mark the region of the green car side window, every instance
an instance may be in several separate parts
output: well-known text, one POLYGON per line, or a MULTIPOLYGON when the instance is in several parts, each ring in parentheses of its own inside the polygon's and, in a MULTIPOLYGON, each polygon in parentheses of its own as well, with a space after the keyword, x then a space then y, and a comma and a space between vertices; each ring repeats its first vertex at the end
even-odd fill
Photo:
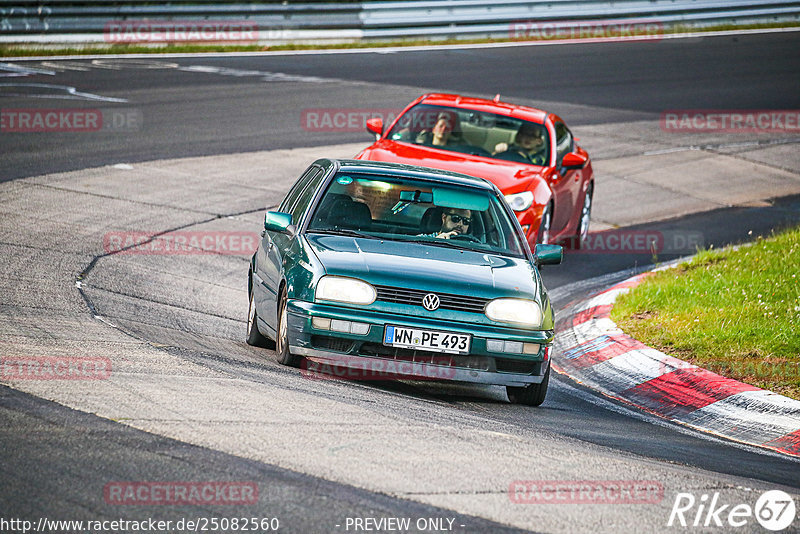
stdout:
POLYGON ((288 213, 291 208, 296 204, 297 199, 306 187, 309 181, 319 171, 319 167, 311 166, 304 173, 296 183, 292 187, 280 205, 277 211, 288 213))
POLYGON ((296 199, 293 205, 289 207, 287 212, 291 214, 294 224, 299 224, 303 214, 307 209, 309 204, 313 198, 318 188, 319 182, 323 174, 322 169, 317 169, 311 175, 305 186, 296 199))

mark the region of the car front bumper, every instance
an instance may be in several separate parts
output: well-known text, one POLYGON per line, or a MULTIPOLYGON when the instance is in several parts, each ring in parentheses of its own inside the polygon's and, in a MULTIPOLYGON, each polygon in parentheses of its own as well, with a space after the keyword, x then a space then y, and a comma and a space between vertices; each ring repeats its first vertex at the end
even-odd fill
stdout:
POLYGON ((295 300, 287 302, 289 347, 292 354, 299 355, 324 366, 349 368, 357 372, 346 375, 355 379, 378 379, 389 376, 402 379, 441 380, 511 386, 522 386, 541 383, 549 366, 551 346, 555 334, 551 331, 531 331, 433 319, 425 317, 391 314, 375 310, 345 308, 332 305, 295 300), (382 342, 386 325, 402 326, 412 328, 471 334, 472 344, 469 355, 457 355, 435 352, 389 347, 382 342), (488 339, 537 344, 541 347, 536 354, 523 354, 488 351, 486 343, 488 339), (370 325, 364 335, 316 328, 312 321, 314 317, 370 325))

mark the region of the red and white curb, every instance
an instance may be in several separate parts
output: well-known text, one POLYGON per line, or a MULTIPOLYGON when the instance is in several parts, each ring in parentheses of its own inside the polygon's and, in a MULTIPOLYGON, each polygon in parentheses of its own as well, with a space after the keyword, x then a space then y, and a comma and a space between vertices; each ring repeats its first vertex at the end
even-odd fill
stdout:
POLYGON ((557 357, 552 363, 555 370, 606 395, 630 404, 669 420, 732 440, 770 449, 800 458, 800 401, 727 378, 655 350, 624 334, 608 316, 617 297, 639 284, 649 273, 644 273, 626 280, 571 308, 559 316, 556 341, 557 357))

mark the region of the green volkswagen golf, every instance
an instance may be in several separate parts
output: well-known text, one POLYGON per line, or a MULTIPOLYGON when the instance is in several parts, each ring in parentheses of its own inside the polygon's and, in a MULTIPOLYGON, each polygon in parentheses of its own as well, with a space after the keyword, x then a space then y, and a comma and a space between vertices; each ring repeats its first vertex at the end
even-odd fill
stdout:
POLYGON ((312 164, 299 178, 276 211, 267 211, 260 244, 251 261, 248 280, 249 296, 247 343, 258 346, 274 346, 281 364, 296 366, 322 365, 353 371, 349 376, 387 376, 411 380, 447 380, 506 386, 510 401, 537 406, 544 401, 549 380, 551 349, 554 338, 554 313, 536 266, 561 263, 562 248, 554 245, 538 245, 532 255, 515 216, 498 189, 488 181, 456 173, 413 166, 365 161, 320 159, 312 164))

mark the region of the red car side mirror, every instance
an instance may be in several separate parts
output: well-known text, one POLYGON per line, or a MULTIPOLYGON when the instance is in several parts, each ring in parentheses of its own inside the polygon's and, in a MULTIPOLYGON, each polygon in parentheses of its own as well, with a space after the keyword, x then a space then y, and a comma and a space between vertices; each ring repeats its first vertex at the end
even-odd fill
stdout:
POLYGON ((585 156, 577 153, 567 153, 563 158, 562 163, 562 167, 569 170, 572 169, 581 169, 585 167, 589 159, 585 156))
POLYGON ((366 121, 366 130, 379 136, 382 134, 383 128, 383 123, 382 118, 376 117, 378 118, 371 118, 366 121))

